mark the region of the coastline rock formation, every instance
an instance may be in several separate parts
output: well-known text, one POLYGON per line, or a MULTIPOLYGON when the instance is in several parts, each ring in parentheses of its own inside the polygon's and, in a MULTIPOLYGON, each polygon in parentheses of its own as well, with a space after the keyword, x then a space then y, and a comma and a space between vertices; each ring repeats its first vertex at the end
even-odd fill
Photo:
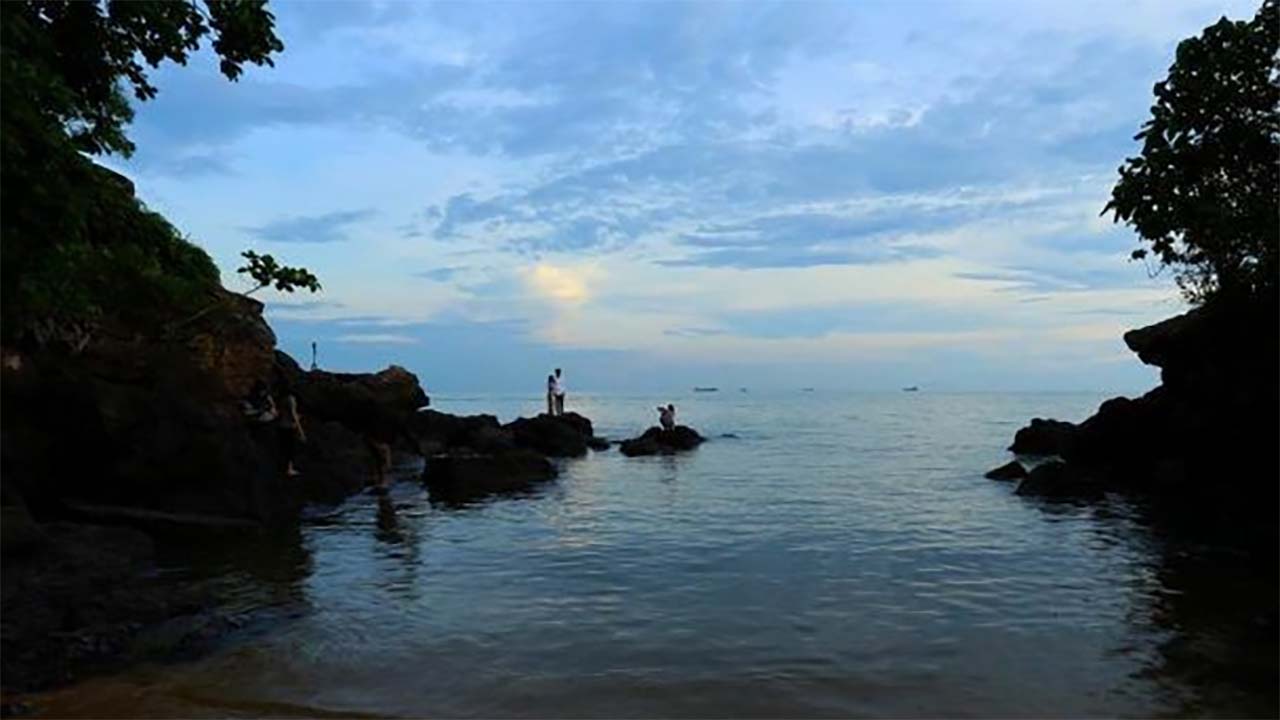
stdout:
POLYGON ((501 426, 493 415, 459 417, 424 409, 411 420, 409 432, 423 456, 427 459, 422 481, 431 489, 432 497, 451 502, 522 490, 542 481, 553 479, 557 474, 557 467, 547 459, 585 456, 588 448, 608 447, 608 441, 595 437, 591 420, 572 411, 562 416, 539 415, 533 418, 520 418, 501 426))
POLYGON ((1033 495, 1092 495, 1101 490, 1132 492, 1202 504, 1202 510, 1226 520, 1270 513, 1273 526, 1277 495, 1278 378, 1278 321, 1276 308, 1260 303, 1243 305, 1211 304, 1124 335, 1124 342, 1146 363, 1161 368, 1161 385, 1137 399, 1119 397, 1104 401, 1094 415, 1079 424, 1038 420, 1018 431, 1011 449, 1018 454, 1054 456, 1060 460, 1024 481, 1018 493, 1033 495))
POLYGON ((651 427, 640 436, 621 442, 619 446, 621 452, 628 457, 662 454, 672 454, 676 452, 691 450, 702 444, 706 440, 698 432, 687 426, 678 425, 669 431, 655 426, 651 427))

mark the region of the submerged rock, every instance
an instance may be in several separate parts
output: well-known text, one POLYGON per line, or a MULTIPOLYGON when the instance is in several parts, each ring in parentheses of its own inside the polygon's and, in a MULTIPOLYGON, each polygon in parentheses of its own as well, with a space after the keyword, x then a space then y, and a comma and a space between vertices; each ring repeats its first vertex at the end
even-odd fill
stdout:
POLYGON ((523 490, 539 482, 555 479, 557 472, 555 466, 544 456, 526 449, 515 449, 493 454, 457 453, 428 458, 423 478, 433 497, 453 501, 523 490))
POLYGON ((596 436, 592 436, 586 440, 588 447, 593 450, 600 451, 608 450, 613 444, 606 438, 596 436))
POLYGON ((698 432, 686 426, 678 425, 669 431, 655 426, 645 431, 641 436, 620 442, 620 451, 628 457, 671 453, 694 449, 706 440, 698 432))
POLYGON ((991 470, 985 473, 984 477, 995 480, 1017 480, 1027 477, 1027 472, 1024 466, 1016 460, 991 470))

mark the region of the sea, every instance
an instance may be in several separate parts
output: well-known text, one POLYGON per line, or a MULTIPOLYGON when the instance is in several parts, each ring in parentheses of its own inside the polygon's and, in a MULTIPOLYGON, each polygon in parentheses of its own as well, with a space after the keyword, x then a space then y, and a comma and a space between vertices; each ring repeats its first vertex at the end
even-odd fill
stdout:
MULTIPOLYGON (((767 392, 722 388, 717 392, 569 395, 568 408, 593 418, 598 434, 620 440, 656 423, 656 404, 675 402, 679 419, 711 439, 695 451, 676 456, 627 458, 614 449, 560 462, 561 477, 524 493, 458 505, 433 502, 414 466, 403 466, 389 495, 360 494, 338 506, 310 508, 300 528, 282 534, 165 544, 161 558, 166 581, 207 584, 243 626, 209 652, 91 679, 41 698, 35 707, 51 716, 312 717, 962 717, 1273 716, 1277 715, 1276 580, 1238 549, 1173 533, 1139 503, 1115 495, 1088 505, 1020 497, 1012 484, 984 479, 983 472, 1004 463, 1013 433, 1034 416, 1082 421, 1107 397, 1091 393, 767 392)), ((544 409, 541 396, 433 396, 434 408, 460 414, 495 413, 504 421, 544 409)))

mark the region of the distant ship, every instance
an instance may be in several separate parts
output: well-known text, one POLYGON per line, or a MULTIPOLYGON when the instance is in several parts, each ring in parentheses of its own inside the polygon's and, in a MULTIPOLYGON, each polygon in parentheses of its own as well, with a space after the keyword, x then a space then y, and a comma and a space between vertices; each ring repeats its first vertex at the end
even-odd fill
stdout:
POLYGON ((907 392, 915 392, 919 391, 919 387, 917 386, 902 387, 902 391, 907 392))
POLYGON ((814 392, 816 388, 810 387, 805 387, 801 389, 804 392, 814 392))
POLYGON ((717 392, 719 388, 715 387, 694 387, 693 390, 695 392, 717 392))

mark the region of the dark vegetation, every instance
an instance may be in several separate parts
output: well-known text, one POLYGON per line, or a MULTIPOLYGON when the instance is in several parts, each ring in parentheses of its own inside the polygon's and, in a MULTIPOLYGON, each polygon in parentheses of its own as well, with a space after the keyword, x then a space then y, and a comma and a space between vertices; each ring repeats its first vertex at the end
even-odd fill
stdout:
POLYGON ((1134 139, 1143 141, 1140 156, 1128 158, 1120 169, 1120 179, 1104 212, 1133 227, 1147 246, 1132 252, 1135 259, 1153 258, 1162 266, 1172 269, 1187 299, 1198 304, 1215 300, 1276 302, 1278 235, 1280 231, 1280 165, 1277 161, 1280 148, 1280 87, 1277 83, 1277 49, 1280 45, 1280 13, 1276 0, 1266 0, 1252 21, 1230 21, 1224 17, 1199 35, 1180 42, 1166 79, 1155 84, 1151 116, 1134 139))
MULTIPOLYGON (((11 0, 0 4, 0 197, 3 207, 3 244, 0 250, 0 306, 3 338, 11 343, 19 338, 44 344, 53 336, 84 334, 86 328, 102 320, 145 328, 169 317, 200 311, 216 298, 220 274, 208 255, 135 197, 130 181, 92 162, 90 156, 131 154, 135 148, 125 131, 133 116, 129 93, 138 102, 152 99, 158 91, 148 80, 148 70, 167 62, 184 64, 208 39, 228 80, 237 80, 247 64, 272 65, 271 55, 283 49, 264 0, 188 2, 126 2, 11 0)), ((294 268, 276 268, 285 282, 276 287, 318 289, 314 278, 294 268)), ((248 260, 252 269, 261 270, 268 257, 248 260)))
MULTIPOLYGON (((1142 126, 1140 155, 1126 159, 1106 211, 1135 229, 1145 246, 1132 255, 1172 270, 1193 310, 1149 327, 1128 331, 1123 339, 1144 363, 1161 368, 1161 385, 1138 399, 1113 398, 1083 423, 1036 419, 1018 432, 1010 449, 1017 454, 1058 458, 1031 471, 1019 494, 1088 497, 1116 489, 1194 508, 1202 523, 1249 536, 1254 547, 1276 552, 1280 422, 1280 323, 1277 254, 1280 249, 1280 15, 1277 0, 1265 0, 1252 21, 1221 20, 1180 44, 1167 78, 1155 85, 1151 119, 1142 126)), ((1016 477, 1020 470, 1006 466, 992 473, 1002 477, 1016 477)))

